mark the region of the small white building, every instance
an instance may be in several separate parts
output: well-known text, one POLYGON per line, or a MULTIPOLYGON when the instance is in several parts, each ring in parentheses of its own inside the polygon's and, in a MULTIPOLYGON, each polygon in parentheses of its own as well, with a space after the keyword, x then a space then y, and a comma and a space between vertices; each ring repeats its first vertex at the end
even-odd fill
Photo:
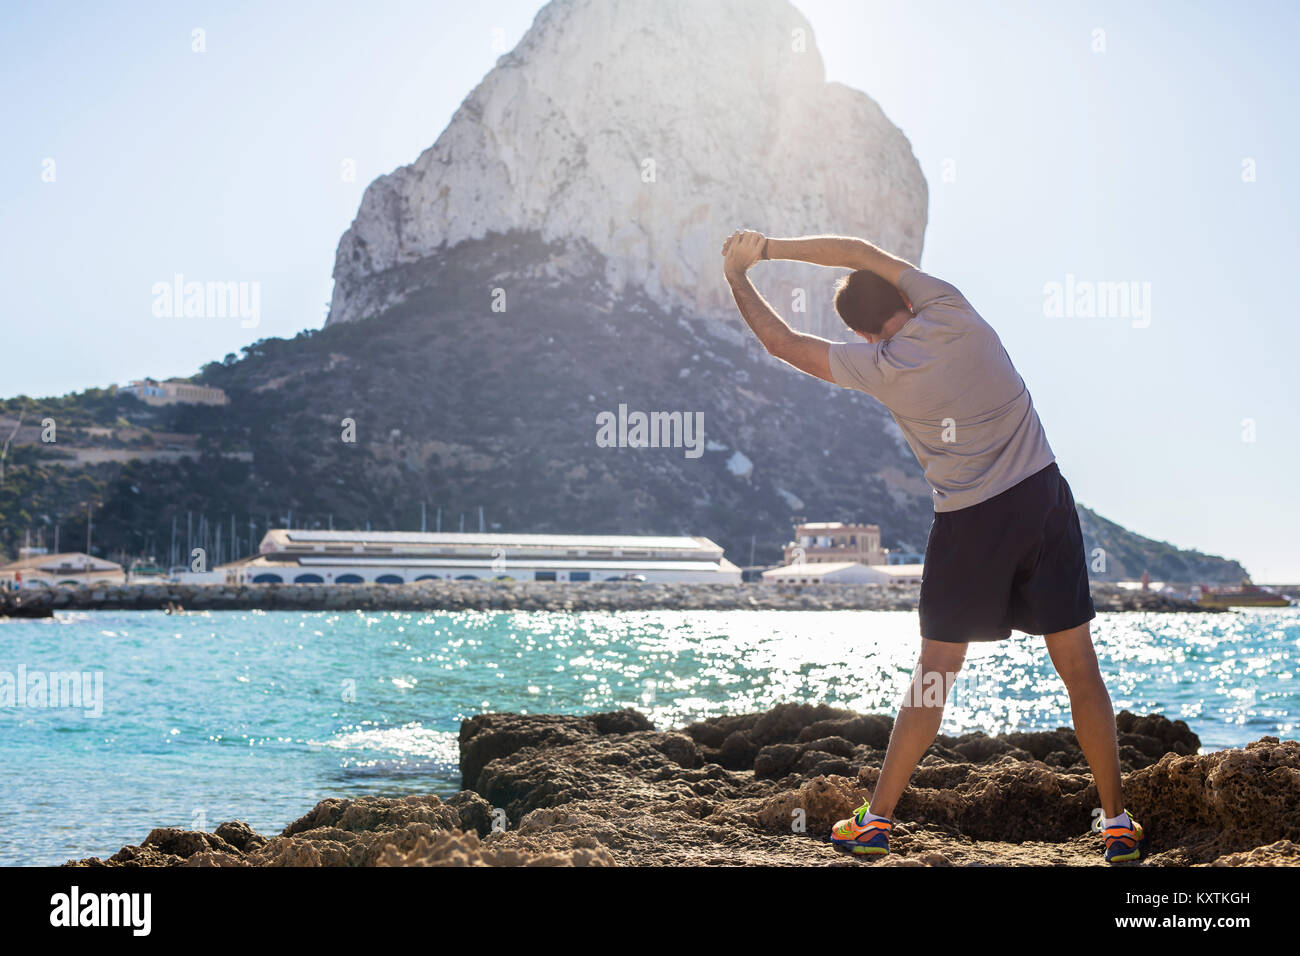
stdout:
POLYGON ((920 563, 911 564, 892 564, 873 566, 869 569, 875 577, 876 583, 897 586, 920 585, 923 575, 924 565, 920 563))
POLYGON ((49 554, 38 548, 23 548, 18 561, 0 566, 0 587, 15 589, 87 584, 124 584, 127 577, 121 564, 79 552, 68 552, 49 554))
POLYGON ((875 583, 875 578, 871 575, 872 567, 855 562, 800 562, 762 572, 763 583, 780 584, 860 583, 875 583))
POLYGON ((224 565, 204 571, 194 571, 187 569, 174 570, 167 576, 167 580, 180 584, 190 584, 201 585, 226 583, 230 580, 224 565))
POLYGON ((779 584, 817 584, 824 583, 847 584, 880 584, 892 586, 920 584, 923 565, 865 565, 854 562, 827 562, 823 563, 798 563, 763 571, 762 576, 764 583, 779 584))

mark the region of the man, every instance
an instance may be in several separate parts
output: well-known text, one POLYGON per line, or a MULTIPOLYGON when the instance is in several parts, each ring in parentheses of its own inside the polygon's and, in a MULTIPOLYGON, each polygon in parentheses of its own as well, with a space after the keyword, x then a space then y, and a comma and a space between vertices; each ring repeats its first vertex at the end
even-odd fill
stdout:
POLYGON ((871 395, 888 408, 919 461, 932 490, 935 513, 927 544, 919 607, 921 650, 909 693, 900 706, 877 784, 869 801, 832 829, 832 843, 856 853, 885 854, 896 805, 917 763, 939 732, 946 697, 971 641, 1002 641, 1014 630, 1044 635, 1049 655, 1068 692, 1077 737, 1094 776, 1102 806, 1105 859, 1112 864, 1142 858, 1144 833, 1123 807, 1114 713, 1091 642, 1089 623, 1095 614, 1090 595, 1081 531, 1070 488, 1059 471, 1028 392, 996 334, 955 287, 860 239, 831 236, 777 239, 746 231, 733 234, 723 245, 724 272, 742 316, 769 353, 809 375, 871 395), (836 285, 835 310, 862 341, 840 344, 791 329, 756 291, 746 272, 760 259, 785 259, 854 270, 836 285))

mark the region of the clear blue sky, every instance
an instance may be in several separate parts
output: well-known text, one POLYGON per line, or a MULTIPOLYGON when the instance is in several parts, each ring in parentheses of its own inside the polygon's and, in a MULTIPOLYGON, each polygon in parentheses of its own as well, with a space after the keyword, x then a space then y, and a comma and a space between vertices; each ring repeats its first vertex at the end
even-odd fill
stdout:
MULTIPOLYGON (((956 283, 999 331, 1033 392, 1051 441, 1080 501, 1144 534, 1241 559, 1259 580, 1300 581, 1300 510, 1297 505, 1300 334, 1293 291, 1300 251, 1300 71, 1294 55, 1300 8, 1286 2, 1043 3, 941 2, 873 3, 802 0, 831 78, 870 93, 909 137, 932 189, 923 267, 956 283), (1044 284, 1077 280, 1151 283, 1149 328, 1123 319, 1045 317, 1044 284), (1241 181, 1245 159, 1253 160, 1257 181, 1241 181), (1244 419, 1253 420, 1255 441, 1242 441, 1244 419), (1097 27, 1105 31, 1105 52, 1093 52, 1097 27)), ((151 375, 185 375, 260 336, 286 336, 323 322, 335 247, 371 178, 412 160, 435 139, 461 100, 494 62, 493 30, 513 46, 541 3, 325 2, 7 4, 0 44, 5 149, 0 152, 0 259, 7 304, 0 322, 0 395, 49 395, 151 375), (193 279, 256 279, 262 287, 262 325, 250 331, 236 319, 158 319, 152 315, 152 285, 179 272, 193 279), (206 33, 206 53, 190 51, 195 27, 206 33), (41 180, 45 159, 55 161, 55 182, 41 180), (355 161, 355 182, 339 175, 345 159, 355 161)))

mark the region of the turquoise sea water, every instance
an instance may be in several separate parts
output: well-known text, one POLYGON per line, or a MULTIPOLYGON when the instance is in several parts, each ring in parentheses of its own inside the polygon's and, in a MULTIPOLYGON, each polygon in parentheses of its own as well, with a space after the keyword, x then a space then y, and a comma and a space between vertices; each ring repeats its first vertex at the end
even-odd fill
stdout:
MULTIPOLYGON (((211 830, 227 819, 245 819, 262 833, 274 833, 325 797, 459 790, 457 735, 461 718, 489 710, 580 713, 634 706, 664 728, 707 716, 763 709, 784 701, 826 702, 865 712, 891 713, 908 680, 917 647, 915 614, 900 612, 655 612, 620 613, 359 613, 225 612, 170 616, 160 612, 68 613, 46 621, 0 620, 0 864, 47 864, 112 852, 163 825, 211 830), (22 669, 30 686, 52 672, 87 672, 102 679, 101 705, 49 706, 51 695, 4 698, 22 669)), ((1241 744, 1266 734, 1294 738, 1300 725, 1300 608, 1213 615, 1102 614, 1093 629, 1115 707, 1185 719, 1209 750, 1241 744)), ((1040 639, 1018 635, 996 645, 974 645, 944 721, 944 733, 1049 728, 1069 723, 1067 700, 1040 639)))

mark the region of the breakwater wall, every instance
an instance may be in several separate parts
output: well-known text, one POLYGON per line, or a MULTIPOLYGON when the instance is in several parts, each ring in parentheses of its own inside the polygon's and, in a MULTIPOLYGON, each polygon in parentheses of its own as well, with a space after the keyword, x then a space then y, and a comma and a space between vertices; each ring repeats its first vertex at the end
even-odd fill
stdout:
MULTIPOLYGON (((666 609, 695 610, 915 610, 920 588, 861 584, 830 584, 802 585, 597 582, 588 583, 546 582, 442 581, 399 585, 352 584, 262 585, 148 583, 144 584, 67 586, 0 592, 0 617, 43 617, 62 610, 299 610, 435 611, 444 610, 606 611, 666 609)), ((1189 600, 1097 584, 1092 591, 1097 611, 1207 611, 1189 600)))

